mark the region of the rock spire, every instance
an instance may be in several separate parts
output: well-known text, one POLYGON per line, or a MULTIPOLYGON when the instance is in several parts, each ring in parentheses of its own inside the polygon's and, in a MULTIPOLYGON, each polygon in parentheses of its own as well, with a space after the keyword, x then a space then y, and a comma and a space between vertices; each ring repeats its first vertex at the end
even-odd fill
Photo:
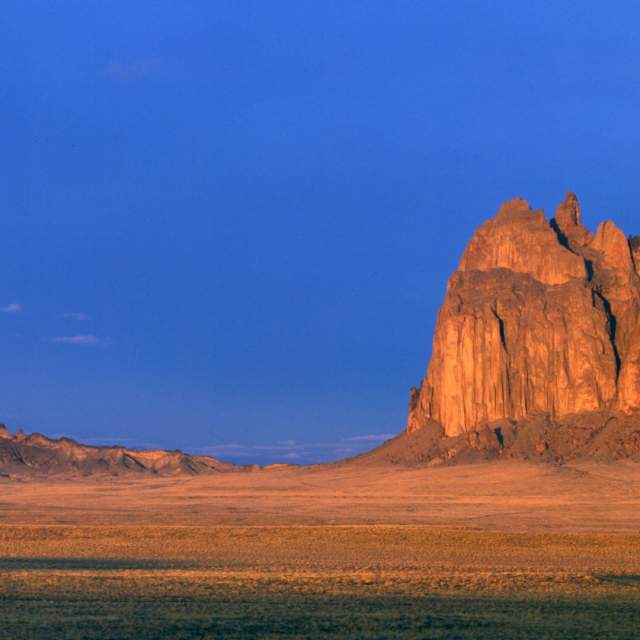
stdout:
POLYGON ((533 211, 523 199, 514 199, 503 204, 496 216, 478 228, 464 253, 458 270, 451 276, 445 300, 439 314, 433 343, 432 358, 424 381, 411 392, 408 431, 415 431, 433 422, 439 423, 447 436, 455 436, 504 419, 518 420, 540 414, 555 417, 595 412, 630 413, 640 408, 640 239, 629 238, 612 222, 602 222, 594 236, 582 225, 578 200, 571 192, 558 207, 555 218, 548 222, 542 211, 533 211))

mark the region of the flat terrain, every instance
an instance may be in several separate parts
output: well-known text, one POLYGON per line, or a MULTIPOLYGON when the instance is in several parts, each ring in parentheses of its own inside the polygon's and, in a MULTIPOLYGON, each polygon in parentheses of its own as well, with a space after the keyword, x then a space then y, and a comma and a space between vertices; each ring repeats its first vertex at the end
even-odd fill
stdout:
POLYGON ((626 463, 561 466, 505 462, 461 466, 420 468, 349 464, 190 476, 72 480, 20 481, 0 480, 0 524, 33 524, 138 525, 357 524, 421 524, 506 530, 640 531, 640 464, 626 463))
POLYGON ((503 533, 413 526, 349 526, 233 527, 128 527, 0 526, 3 556, 0 562, 0 637, 12 640, 38 638, 327 638, 637 638, 640 621, 640 534, 503 533))
POLYGON ((15 640, 38 638, 475 638, 637 638, 640 621, 640 464, 564 467, 503 463, 428 469, 359 468, 349 465, 192 477, 25 482, 3 481, 0 509, 0 638, 15 640))

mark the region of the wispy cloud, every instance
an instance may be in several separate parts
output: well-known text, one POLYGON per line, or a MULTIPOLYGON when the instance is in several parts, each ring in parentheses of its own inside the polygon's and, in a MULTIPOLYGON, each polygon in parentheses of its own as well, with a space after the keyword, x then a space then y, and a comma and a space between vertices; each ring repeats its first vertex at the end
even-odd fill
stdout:
POLYGON ((80 321, 84 321, 89 319, 89 316, 87 314, 80 312, 68 312, 63 314, 63 318, 73 320, 80 321))
POLYGON ((145 77, 153 73, 159 67, 159 60, 155 58, 146 58, 125 62, 112 62, 107 65, 105 72, 108 78, 120 81, 129 81, 145 77))
POLYGON ((21 304, 17 303, 10 303, 0 308, 0 310, 4 313, 18 313, 23 311, 23 307, 21 304))
POLYGON ((385 441, 398 435, 394 433, 383 433, 381 434, 373 434, 363 435, 351 437, 345 439, 346 442, 380 442, 385 441))
POLYGON ((62 336, 53 338, 52 342, 60 344, 65 344, 81 346, 95 346, 103 343, 94 335, 74 335, 72 336, 62 336))
POLYGON ((301 442, 291 439, 271 443, 251 444, 229 443, 189 449, 191 452, 229 459, 242 459, 250 462, 254 460, 263 462, 296 461, 303 463, 311 463, 334 460, 359 454, 378 444, 395 436, 395 433, 382 433, 349 437, 325 442, 301 442))

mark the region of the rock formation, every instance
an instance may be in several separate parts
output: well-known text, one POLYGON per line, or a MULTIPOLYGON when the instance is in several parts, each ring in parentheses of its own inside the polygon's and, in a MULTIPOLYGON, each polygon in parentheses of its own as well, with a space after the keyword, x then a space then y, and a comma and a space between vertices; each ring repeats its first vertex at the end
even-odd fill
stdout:
POLYGON ((407 431, 415 432, 433 423, 439 424, 448 438, 476 431, 503 421, 522 421, 537 418, 560 422, 572 415, 629 416, 640 409, 640 238, 629 238, 612 222, 602 222, 594 236, 582 225, 578 200, 571 192, 558 208, 554 220, 547 221, 542 211, 533 211, 522 198, 506 202, 495 216, 477 229, 462 258, 459 268, 450 278, 444 304, 439 313, 427 375, 419 388, 411 391, 407 431))
POLYGON ((149 474, 155 475, 200 474, 245 469, 244 467, 228 464, 207 456, 194 456, 178 451, 149 450, 137 451, 116 446, 108 447, 96 447, 83 445, 69 438, 51 439, 37 433, 26 435, 21 431, 14 437, 4 425, 0 425, 0 476, 9 477, 48 477, 56 475, 71 476, 149 474))

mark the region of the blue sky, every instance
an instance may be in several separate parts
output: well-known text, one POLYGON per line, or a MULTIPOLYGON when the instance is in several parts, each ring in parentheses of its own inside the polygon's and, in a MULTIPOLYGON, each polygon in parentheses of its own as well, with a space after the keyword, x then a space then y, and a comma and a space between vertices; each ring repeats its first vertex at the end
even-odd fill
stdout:
POLYGON ((640 86, 639 8, 633 2, 465 2, 247 1, 5 1, 0 41, 2 147, 0 177, 2 277, 0 281, 0 418, 11 427, 72 436, 84 441, 188 449, 243 462, 328 460, 368 448, 403 428, 409 386, 418 383, 426 368, 435 318, 449 276, 473 230, 507 198, 520 195, 549 214, 568 189, 578 193, 588 227, 612 217, 629 233, 640 232, 637 214, 640 86))

